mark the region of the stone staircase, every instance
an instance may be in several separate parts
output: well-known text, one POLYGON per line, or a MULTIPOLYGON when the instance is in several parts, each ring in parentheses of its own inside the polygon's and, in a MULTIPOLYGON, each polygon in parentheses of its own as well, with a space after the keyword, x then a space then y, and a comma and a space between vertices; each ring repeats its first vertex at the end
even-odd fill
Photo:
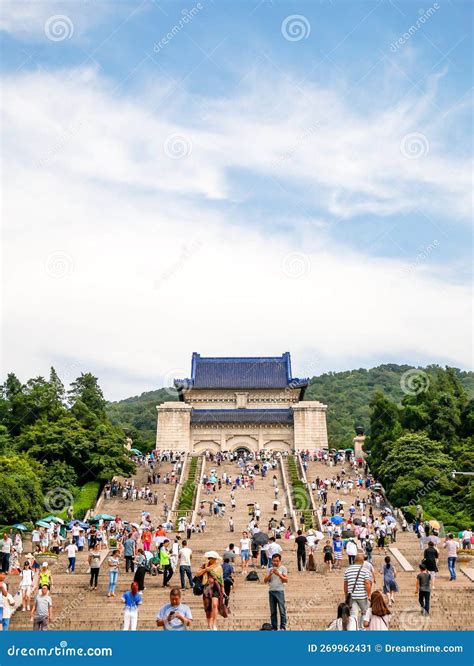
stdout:
MULTIPOLYGON (((87 555, 86 551, 78 557, 75 575, 66 574, 67 559, 63 554, 52 567, 54 580, 53 601, 55 620, 52 628, 68 630, 120 630, 122 621, 121 594, 129 588, 133 575, 126 574, 122 562, 115 598, 106 597, 108 578, 105 564, 100 574, 98 592, 88 590, 87 555)), ((285 504, 285 492, 280 471, 278 467, 275 472, 270 471, 265 479, 257 476, 254 490, 239 488, 236 492, 236 510, 231 512, 229 487, 223 486, 216 494, 226 505, 225 517, 206 515, 206 531, 202 534, 194 534, 188 542, 193 551, 193 571, 199 567, 207 550, 217 550, 220 554, 233 541, 237 546, 249 519, 247 503, 258 502, 262 511, 261 524, 265 530, 271 516, 282 518, 285 504), (274 472, 278 478, 280 506, 276 515, 272 510, 273 491, 272 478, 274 472), (228 516, 232 513, 236 532, 229 533, 228 516)), ((433 612, 429 619, 422 616, 414 593, 416 573, 405 573, 395 561, 400 589, 393 611, 392 629, 473 629, 471 609, 473 597, 472 583, 459 571, 457 582, 448 582, 446 559, 443 555, 432 599, 433 612)), ((292 541, 280 539, 283 550, 283 564, 289 569, 289 580, 286 590, 288 630, 324 630, 335 616, 338 603, 343 600, 343 571, 327 574, 323 571, 321 545, 316 554, 317 572, 298 572, 292 541)), ((218 618, 219 630, 258 630, 269 618, 267 586, 263 582, 263 571, 257 567, 260 581, 246 582, 238 562, 236 566, 236 581, 230 602, 231 615, 226 619, 218 618)), ((168 599, 169 590, 161 587, 162 577, 147 574, 137 629, 155 630, 155 614, 168 599)), ((142 510, 148 510, 155 519, 161 516, 163 491, 167 493, 167 502, 171 504, 173 486, 159 484, 160 503, 157 508, 139 501, 107 500, 101 510, 119 515, 130 522, 140 522, 142 510)), ((418 541, 412 533, 403 533, 399 530, 396 546, 416 569, 420 556, 418 541)), ((201 598, 193 595, 191 589, 183 593, 183 602, 191 607, 194 619, 193 630, 207 629, 201 598)), ((323 479, 335 471, 322 463, 310 463, 307 474, 310 483, 318 475, 323 479)), ((206 462, 206 470, 215 467, 219 476, 225 471, 234 478, 238 472, 237 464, 206 462)), ((19 611, 14 616, 11 629, 30 629, 29 614, 19 611)), ((144 468, 138 470, 136 483, 141 484, 147 478, 144 468)), ((374 566, 379 570, 384 558, 374 552, 374 566)), ((179 575, 177 571, 169 583, 180 588, 179 575)), ((200 501, 213 500, 216 495, 203 492, 200 501)), ((381 576, 377 573, 376 589, 381 589, 381 576)), ((164 474, 171 467, 162 464, 161 470, 164 474)), ((330 493, 328 505, 336 497, 330 493)), ((285 522, 291 524, 290 515, 285 522)), ((17 585, 11 580, 12 587, 17 585)))

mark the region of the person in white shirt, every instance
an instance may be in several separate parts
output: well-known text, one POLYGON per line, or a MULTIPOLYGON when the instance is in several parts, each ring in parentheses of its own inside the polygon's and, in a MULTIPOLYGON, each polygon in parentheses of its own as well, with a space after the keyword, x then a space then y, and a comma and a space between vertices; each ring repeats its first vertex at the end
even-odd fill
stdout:
POLYGON ((350 614, 350 610, 348 605, 344 603, 340 603, 338 607, 337 614, 337 618, 328 626, 327 631, 358 631, 357 621, 355 617, 350 614))
POLYGON ((447 549, 447 557, 448 567, 450 575, 450 581, 456 580, 456 571, 455 569, 457 557, 457 552, 459 548, 459 542, 453 538, 454 536, 451 532, 442 547, 447 549))
POLYGON ((462 533, 462 545, 463 549, 471 549, 471 545, 472 531, 466 528, 462 533))
POLYGON ((2 626, 2 631, 8 631, 13 607, 14 607, 14 600, 12 595, 8 591, 8 587, 6 581, 6 575, 2 572, 0 575, 0 615, 1 619, 0 622, 0 626, 2 626))
POLYGON ((68 566, 66 572, 69 573, 74 573, 75 567, 76 558, 76 554, 78 551, 78 546, 74 543, 70 543, 64 548, 68 558, 68 566))
POLYGON ((241 561, 242 571, 242 575, 247 573, 250 556, 250 547, 251 541, 248 532, 244 531, 241 539, 240 540, 241 561))
POLYGON ((33 586, 33 571, 30 566, 28 559, 24 564, 23 568, 20 575, 20 590, 22 598, 22 611, 30 610, 30 606, 31 594, 33 586))
POLYGON ((187 540, 182 540, 182 546, 179 552, 179 568, 181 587, 182 591, 186 589, 186 576, 188 579, 191 590, 193 587, 193 579, 191 566, 192 554, 192 549, 187 546, 187 540))
POLYGON ((1 572, 8 574, 10 567, 10 558, 13 548, 13 543, 11 539, 5 531, 2 541, 0 540, 1 566, 1 572))
POLYGON ((282 554, 282 547, 276 543, 275 537, 271 537, 268 544, 265 547, 267 555, 268 561, 268 568, 272 568, 272 557, 277 554, 280 555, 282 554))

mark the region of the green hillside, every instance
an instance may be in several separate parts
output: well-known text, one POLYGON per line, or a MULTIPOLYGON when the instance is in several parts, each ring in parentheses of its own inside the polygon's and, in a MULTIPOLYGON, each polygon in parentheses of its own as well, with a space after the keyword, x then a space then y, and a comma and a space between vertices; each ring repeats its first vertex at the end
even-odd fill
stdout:
MULTIPOLYGON (((399 404, 404 396, 400 384, 403 374, 413 367, 408 365, 385 364, 371 369, 360 369, 341 372, 331 372, 312 378, 304 399, 319 400, 328 405, 327 419, 330 442, 332 446, 339 447, 349 445, 354 435, 354 427, 361 424, 368 432, 370 428, 370 409, 369 404, 376 391, 380 391, 399 404)), ((107 412, 111 422, 124 428, 138 448, 142 447, 146 450, 153 448, 156 434, 156 406, 162 402, 177 399, 173 391, 165 389, 159 389, 117 402, 108 403, 107 412)), ((474 373, 454 370, 469 396, 474 398, 474 373)))

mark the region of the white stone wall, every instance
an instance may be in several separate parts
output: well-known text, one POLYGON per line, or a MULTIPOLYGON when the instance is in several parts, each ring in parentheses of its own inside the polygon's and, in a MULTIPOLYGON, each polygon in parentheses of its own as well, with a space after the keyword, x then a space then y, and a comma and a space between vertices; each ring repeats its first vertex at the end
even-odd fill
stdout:
POLYGON ((293 407, 294 415, 294 439, 295 451, 308 449, 313 450, 317 448, 324 448, 328 446, 328 441, 326 419, 326 414, 327 406, 317 401, 303 401, 293 407))
POLYGON ((300 389, 290 389, 262 390, 215 390, 193 389, 184 392, 183 396, 185 403, 192 405, 195 409, 235 409, 244 407, 250 409, 285 409, 299 402, 300 389))
POLYGON ((192 410, 191 406, 184 403, 176 402, 165 402, 157 407, 157 425, 156 448, 163 450, 169 450, 190 452, 190 433, 191 429, 190 420, 192 410))

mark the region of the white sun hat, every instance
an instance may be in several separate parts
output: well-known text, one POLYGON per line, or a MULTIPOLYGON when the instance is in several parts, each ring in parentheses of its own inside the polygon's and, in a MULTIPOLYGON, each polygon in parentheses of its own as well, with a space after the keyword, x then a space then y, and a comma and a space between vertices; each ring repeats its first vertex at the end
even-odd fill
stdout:
POLYGON ((213 550, 206 552, 205 555, 206 558, 218 559, 222 559, 222 557, 215 551, 211 551, 213 550))

